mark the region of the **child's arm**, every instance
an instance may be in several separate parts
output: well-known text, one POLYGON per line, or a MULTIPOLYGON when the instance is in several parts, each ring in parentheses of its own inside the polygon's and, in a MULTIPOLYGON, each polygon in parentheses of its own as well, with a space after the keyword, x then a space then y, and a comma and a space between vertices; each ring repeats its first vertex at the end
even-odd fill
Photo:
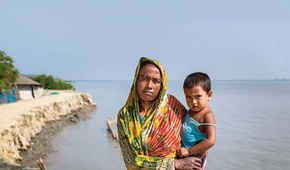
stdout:
MULTIPOLYGON (((203 153, 205 152, 215 144, 216 140, 216 127, 214 126, 204 126, 205 130, 205 134, 206 138, 202 141, 198 143, 192 147, 188 149, 189 155, 193 155, 199 153, 203 153)), ((216 124, 215 119, 214 113, 212 112, 208 112, 210 113, 206 113, 203 119, 204 124, 205 123, 216 124)))

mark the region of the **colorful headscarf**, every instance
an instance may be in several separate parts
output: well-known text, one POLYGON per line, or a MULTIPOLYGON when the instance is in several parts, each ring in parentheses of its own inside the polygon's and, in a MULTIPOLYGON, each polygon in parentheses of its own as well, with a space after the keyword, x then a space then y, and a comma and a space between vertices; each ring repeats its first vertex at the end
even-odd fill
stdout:
POLYGON ((118 132, 120 144, 127 169, 174 169, 173 159, 175 156, 175 152, 180 146, 180 135, 181 121, 186 111, 182 104, 172 96, 167 94, 167 77, 162 65, 157 61, 142 57, 140 60, 136 70, 134 79, 129 96, 125 105, 118 113, 118 132), (158 67, 161 73, 162 81, 162 86, 158 96, 149 111, 145 114, 144 121, 140 121, 139 114, 139 100, 137 90, 137 83, 141 65, 143 62, 149 62, 158 67))

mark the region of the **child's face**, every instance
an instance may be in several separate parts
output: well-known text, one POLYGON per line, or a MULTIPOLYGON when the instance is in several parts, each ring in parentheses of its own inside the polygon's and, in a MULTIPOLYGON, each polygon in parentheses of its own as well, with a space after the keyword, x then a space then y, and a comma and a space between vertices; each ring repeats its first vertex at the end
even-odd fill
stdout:
POLYGON ((208 93, 203 90, 201 86, 195 86, 191 88, 190 89, 186 88, 184 90, 185 95, 187 104, 190 109, 194 112, 198 112, 202 110, 208 106, 208 101, 211 99, 212 95, 212 91, 208 92, 208 93))

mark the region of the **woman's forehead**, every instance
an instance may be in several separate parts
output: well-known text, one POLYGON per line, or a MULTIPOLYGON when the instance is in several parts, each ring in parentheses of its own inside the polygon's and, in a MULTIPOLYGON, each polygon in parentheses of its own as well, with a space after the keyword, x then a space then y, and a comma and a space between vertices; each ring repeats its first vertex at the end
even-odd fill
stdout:
POLYGON ((161 76, 160 70, 154 65, 152 64, 147 64, 143 66, 140 71, 139 75, 145 75, 149 76, 147 75, 154 76, 158 76, 159 79, 161 76))

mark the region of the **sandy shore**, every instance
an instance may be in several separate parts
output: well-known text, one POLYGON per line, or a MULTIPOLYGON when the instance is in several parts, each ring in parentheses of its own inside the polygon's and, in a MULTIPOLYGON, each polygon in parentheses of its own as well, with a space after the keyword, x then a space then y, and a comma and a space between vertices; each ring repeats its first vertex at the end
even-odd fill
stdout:
POLYGON ((35 99, 16 102, 18 103, 0 105, 0 166, 4 167, 9 164, 9 169, 13 169, 14 164, 18 168, 23 165, 16 165, 19 164, 32 165, 28 163, 39 156, 43 158, 45 154, 45 150, 49 150, 49 139, 58 130, 67 125, 75 123, 87 117, 87 113, 90 113, 95 106, 90 95, 85 93, 71 92, 59 92, 59 94, 44 96, 38 99, 35 99))

